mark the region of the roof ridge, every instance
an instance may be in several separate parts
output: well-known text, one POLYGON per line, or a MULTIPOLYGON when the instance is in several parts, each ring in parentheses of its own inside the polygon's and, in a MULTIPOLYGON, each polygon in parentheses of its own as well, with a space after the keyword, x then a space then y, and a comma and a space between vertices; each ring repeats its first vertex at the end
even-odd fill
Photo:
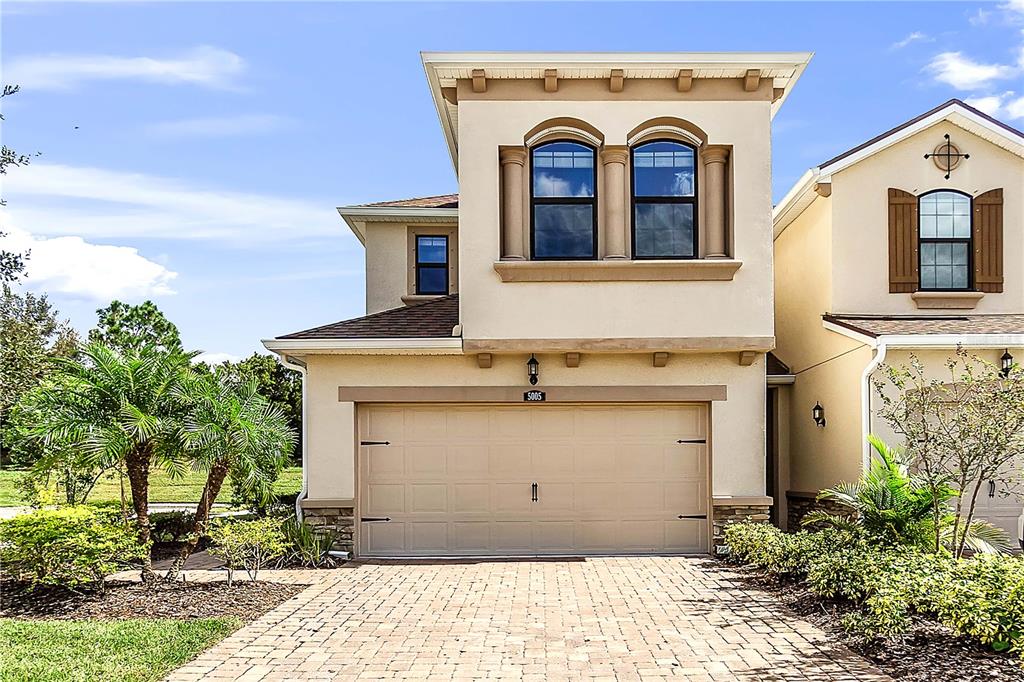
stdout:
POLYGON ((427 200, 432 199, 438 199, 452 197, 459 198, 458 192, 453 193, 447 193, 435 195, 428 195, 381 201, 358 204, 352 205, 355 207, 367 207, 391 205, 395 204, 427 200))

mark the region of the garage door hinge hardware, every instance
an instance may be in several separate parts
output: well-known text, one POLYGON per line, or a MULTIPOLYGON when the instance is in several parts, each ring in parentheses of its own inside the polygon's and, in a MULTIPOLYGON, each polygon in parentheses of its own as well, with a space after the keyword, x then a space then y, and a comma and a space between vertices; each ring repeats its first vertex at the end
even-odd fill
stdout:
POLYGON ((706 444, 706 439, 682 439, 675 441, 679 444, 706 444))
POLYGON ((364 517, 360 518, 361 522, 390 522, 392 519, 389 517, 364 517))
POLYGON ((535 482, 531 484, 531 488, 532 502, 538 502, 538 484, 535 482))
POLYGON ((678 515, 677 518, 680 519, 705 519, 708 517, 703 514, 701 515, 678 515))
POLYGON ((390 445, 390 441, 360 441, 360 446, 386 446, 390 445))

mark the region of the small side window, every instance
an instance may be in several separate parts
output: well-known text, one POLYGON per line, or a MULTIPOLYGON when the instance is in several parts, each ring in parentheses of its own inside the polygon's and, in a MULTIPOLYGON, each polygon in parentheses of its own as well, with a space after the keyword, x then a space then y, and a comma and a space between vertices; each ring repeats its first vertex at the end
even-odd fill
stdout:
POLYGON ((449 294, 448 241, 447 236, 416 236, 416 294, 423 295, 445 295, 449 294))

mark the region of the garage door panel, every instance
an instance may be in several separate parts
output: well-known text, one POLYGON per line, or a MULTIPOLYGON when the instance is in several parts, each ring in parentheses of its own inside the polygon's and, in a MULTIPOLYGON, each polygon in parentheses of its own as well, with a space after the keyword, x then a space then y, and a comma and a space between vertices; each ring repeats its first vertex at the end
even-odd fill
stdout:
POLYGON ((677 515, 704 514, 708 506, 706 448, 703 444, 677 444, 676 440, 703 438, 706 409, 698 405, 523 405, 491 406, 391 405, 359 407, 360 439, 388 441, 388 446, 361 446, 359 466, 360 517, 392 520, 359 524, 359 547, 362 555, 392 556, 659 553, 699 553, 707 550, 707 522, 699 519, 678 520, 677 515), (537 483, 537 502, 532 499, 532 483, 537 483))

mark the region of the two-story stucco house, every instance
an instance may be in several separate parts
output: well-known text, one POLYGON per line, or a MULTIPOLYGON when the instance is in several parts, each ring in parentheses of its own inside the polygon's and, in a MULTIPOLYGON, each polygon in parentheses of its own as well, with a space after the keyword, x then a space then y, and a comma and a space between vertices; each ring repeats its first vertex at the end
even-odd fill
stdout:
POLYGON ((772 503, 766 471, 766 354, 774 347, 770 122, 811 58, 805 53, 646 54, 464 53, 423 55, 424 68, 458 179, 459 195, 341 207, 340 214, 366 248, 366 316, 265 340, 265 346, 305 373, 305 482, 299 504, 306 518, 338 528, 356 556, 563 555, 708 552, 716 520, 750 514, 765 518, 772 503))
MULTIPOLYGON (((791 527, 813 502, 814 493, 841 480, 855 480, 868 461, 867 433, 899 443, 877 413, 880 402, 871 385, 882 363, 904 366, 915 353, 935 379, 949 376, 944 363, 959 345, 996 364, 1024 360, 1024 134, 954 99, 810 170, 774 210, 777 357, 789 367, 791 384, 778 386, 768 396, 776 405, 780 480, 791 527)), ((1022 503, 992 482, 985 486, 979 515, 1015 534, 1022 503)))

